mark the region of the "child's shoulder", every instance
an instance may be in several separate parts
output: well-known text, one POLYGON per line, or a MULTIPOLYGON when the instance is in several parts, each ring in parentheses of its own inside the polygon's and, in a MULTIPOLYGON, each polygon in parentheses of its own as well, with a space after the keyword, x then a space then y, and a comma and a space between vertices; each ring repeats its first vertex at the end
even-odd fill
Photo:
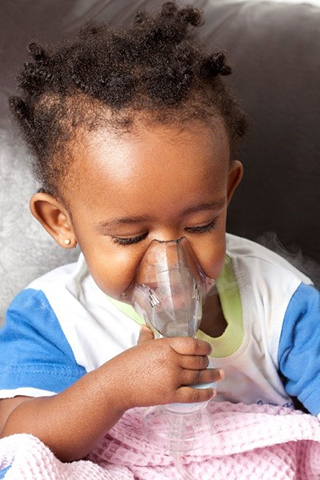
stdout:
POLYGON ((273 281, 277 278, 281 277, 282 278, 295 279, 298 283, 302 282, 306 284, 312 284, 312 280, 282 256, 267 248, 251 240, 227 233, 227 254, 236 265, 241 269, 243 268, 253 276, 261 274, 265 277, 269 277, 273 281))
POLYGON ((12 312, 20 315, 24 318, 28 318, 28 311, 33 313, 31 317, 45 316, 53 311, 64 309, 67 311, 74 307, 76 303, 81 303, 81 292, 83 289, 83 285, 90 276, 84 257, 80 254, 78 261, 60 266, 48 272, 29 283, 12 301, 9 306, 6 313, 6 317, 10 316, 12 312))
POLYGON ((53 287, 59 289, 59 287, 65 288, 66 287, 70 288, 72 284, 80 284, 83 280, 89 273, 83 254, 81 253, 77 262, 66 264, 58 267, 48 272, 34 280, 25 288, 29 289, 33 289, 37 290, 40 289, 53 287))

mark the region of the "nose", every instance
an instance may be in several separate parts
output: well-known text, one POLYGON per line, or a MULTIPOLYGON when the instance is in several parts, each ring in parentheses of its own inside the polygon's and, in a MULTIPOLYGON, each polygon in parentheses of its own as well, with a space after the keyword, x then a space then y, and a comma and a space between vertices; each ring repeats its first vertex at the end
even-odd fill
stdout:
POLYGON ((178 268, 181 255, 180 251, 180 244, 182 237, 177 240, 160 240, 156 239, 152 240, 148 247, 146 254, 144 256, 142 263, 158 271, 164 271, 175 268, 178 268))
POLYGON ((161 243, 165 243, 172 242, 180 241, 182 237, 181 232, 171 228, 169 229, 164 230, 156 232, 155 232, 153 236, 152 235, 152 240, 155 240, 161 243))
POLYGON ((153 274, 159 274, 163 272, 173 272, 174 270, 189 269, 196 278, 198 269, 196 258, 186 238, 183 236, 175 240, 160 241, 156 239, 151 242, 140 264, 139 270, 153 272, 153 274))

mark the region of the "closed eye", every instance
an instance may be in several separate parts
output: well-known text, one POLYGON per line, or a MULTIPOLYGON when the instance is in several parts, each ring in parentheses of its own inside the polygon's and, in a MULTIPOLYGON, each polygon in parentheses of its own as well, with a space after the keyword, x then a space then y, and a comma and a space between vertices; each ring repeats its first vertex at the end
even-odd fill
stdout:
MULTIPOLYGON (((132 245, 144 240, 148 235, 148 232, 147 232, 143 234, 135 237, 112 237, 114 243, 125 246, 130 245, 132 245)), ((215 228, 216 222, 216 218, 209 223, 209 224, 201 226, 189 227, 185 228, 186 233, 197 234, 206 233, 211 231, 215 228)))
POLYGON ((114 242, 115 243, 121 245, 130 245, 135 244, 143 240, 147 237, 148 233, 145 233, 136 237, 113 237, 112 238, 114 242))
POLYGON ((215 228, 216 222, 216 218, 209 223, 209 224, 201 226, 189 227, 185 228, 185 231, 188 233, 193 233, 197 234, 206 233, 211 231, 215 228))

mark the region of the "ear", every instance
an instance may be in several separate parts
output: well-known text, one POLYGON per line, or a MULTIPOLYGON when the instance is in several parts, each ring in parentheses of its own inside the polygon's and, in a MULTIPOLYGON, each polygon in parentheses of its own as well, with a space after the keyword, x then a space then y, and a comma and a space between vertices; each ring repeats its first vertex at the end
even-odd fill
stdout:
POLYGON ((240 183, 242 179, 243 175, 243 166, 241 162, 237 160, 234 160, 230 165, 229 169, 228 178, 228 195, 227 193, 228 205, 237 187, 240 183))
POLYGON ((59 245, 65 248, 74 248, 77 243, 70 217, 66 209, 62 203, 54 197, 46 193, 40 193, 33 195, 30 201, 30 209, 33 215, 42 225, 45 229, 55 240, 59 245))

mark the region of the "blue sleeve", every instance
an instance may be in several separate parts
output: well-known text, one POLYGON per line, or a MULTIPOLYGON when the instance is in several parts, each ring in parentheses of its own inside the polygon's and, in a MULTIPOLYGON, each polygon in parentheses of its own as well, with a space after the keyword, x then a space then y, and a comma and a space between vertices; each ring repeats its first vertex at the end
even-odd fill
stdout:
POLYGON ((39 290, 25 289, 12 302, 7 312, 6 323, 0 331, 0 390, 8 390, 25 387, 34 388, 57 393, 67 388, 85 374, 85 369, 77 364, 73 353, 56 316, 43 292, 39 290))
POLYGON ((287 392, 290 396, 298 398, 308 411, 315 415, 320 414, 320 293, 314 287, 303 284, 301 284, 296 291, 291 300, 286 311, 279 344, 278 357, 280 371, 284 377, 284 385, 287 392))

